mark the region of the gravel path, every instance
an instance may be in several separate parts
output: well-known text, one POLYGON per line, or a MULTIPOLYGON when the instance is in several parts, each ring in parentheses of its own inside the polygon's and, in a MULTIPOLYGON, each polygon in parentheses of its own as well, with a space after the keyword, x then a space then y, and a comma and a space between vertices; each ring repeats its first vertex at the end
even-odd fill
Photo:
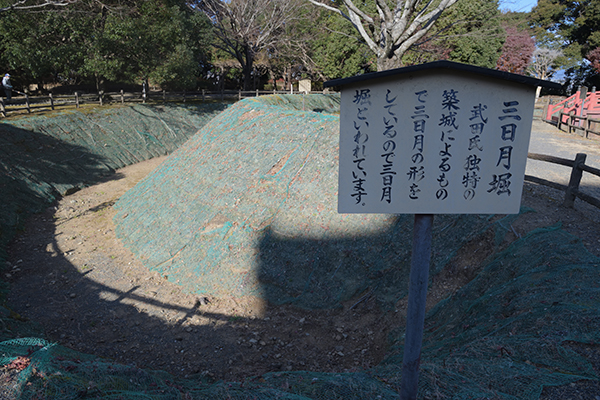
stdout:
MULTIPOLYGON (((600 168, 600 143, 596 141, 585 139, 575 134, 569 134, 561 131, 552 125, 542 121, 537 120, 533 122, 532 132, 530 141, 529 152, 547 155, 551 155, 571 160, 574 160, 577 153, 583 153, 587 155, 586 164, 596 168, 600 168)), ((526 170, 526 174, 546 179, 564 185, 568 184, 570 173, 570 167, 563 166, 535 160, 528 159, 526 170)), ((588 173, 584 173, 581 183, 580 189, 584 192, 600 199, 600 177, 588 173)))

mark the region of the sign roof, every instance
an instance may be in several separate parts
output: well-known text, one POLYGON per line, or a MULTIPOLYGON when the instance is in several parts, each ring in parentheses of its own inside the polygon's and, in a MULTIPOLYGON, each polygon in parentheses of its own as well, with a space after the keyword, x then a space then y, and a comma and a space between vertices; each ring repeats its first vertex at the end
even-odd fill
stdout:
POLYGON ((338 213, 433 214, 510 214, 519 213, 535 99, 535 86, 541 81, 522 76, 483 69, 485 74, 476 73, 462 64, 440 62, 428 64, 426 68, 403 68, 404 75, 388 74, 369 74, 370 77, 394 76, 392 78, 370 79, 366 75, 354 80, 343 80, 349 84, 342 91, 340 107, 340 127, 338 213), (451 69, 438 69, 440 65, 450 65, 451 69), (498 75, 508 79, 494 79, 498 75))
POLYGON ((437 69, 458 71, 468 74, 475 74, 497 79, 509 81, 531 86, 540 86, 548 88, 557 89, 562 86, 558 83, 539 79, 517 74, 460 63, 443 60, 423 64, 405 67, 378 72, 369 73, 352 77, 332 80, 324 82, 324 87, 342 86, 365 81, 390 77, 417 72, 437 69))

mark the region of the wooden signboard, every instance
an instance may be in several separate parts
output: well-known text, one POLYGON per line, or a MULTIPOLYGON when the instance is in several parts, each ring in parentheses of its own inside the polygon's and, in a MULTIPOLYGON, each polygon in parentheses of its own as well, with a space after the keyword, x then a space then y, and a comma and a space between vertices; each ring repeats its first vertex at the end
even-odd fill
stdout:
POLYGON ((338 212, 343 213, 480 214, 510 214, 519 212, 534 106, 536 85, 517 82, 483 74, 473 73, 469 70, 492 71, 469 66, 466 71, 461 69, 463 64, 437 62, 447 68, 417 67, 398 69, 395 74, 381 77, 381 72, 370 79, 350 80, 342 88, 340 131, 338 212))
POLYGON ((436 214, 485 213, 497 213, 506 214, 519 212, 534 104, 535 88, 450 73, 415 73, 394 81, 368 82, 347 87, 342 94, 340 132, 339 213, 432 213, 436 214))
POLYGON ((431 249, 433 214, 513 214, 519 212, 534 106, 536 88, 540 86, 559 87, 553 83, 513 74, 445 61, 326 82, 324 87, 337 86, 342 87, 340 124, 338 212, 343 213, 407 213, 415 215, 406 330, 400 396, 401 400, 415 400, 418 392, 418 377, 425 313, 425 307, 431 249))

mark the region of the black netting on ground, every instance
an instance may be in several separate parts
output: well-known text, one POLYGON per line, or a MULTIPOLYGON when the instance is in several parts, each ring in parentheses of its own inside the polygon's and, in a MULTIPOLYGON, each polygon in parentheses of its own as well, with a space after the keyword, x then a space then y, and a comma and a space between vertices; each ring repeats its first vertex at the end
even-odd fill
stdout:
MULTIPOLYGON (((308 96, 276 96, 242 101, 223 112, 118 202, 119 212, 115 218, 121 238, 151 267, 192 292, 264 295, 274 303, 290 302, 305 307, 331 307, 369 289, 382 305, 389 307, 406 294, 412 225, 412 216, 339 216, 335 210, 337 158, 337 115, 304 110, 330 110, 319 102, 332 104, 332 97, 308 96)), ((530 233, 493 257, 474 280, 428 313, 422 358, 419 399, 536 399, 545 385, 562 385, 582 379, 599 380, 589 362, 570 348, 570 343, 598 343, 600 328, 600 260, 587 252, 579 241, 556 226, 530 233)), ((13 397, 55 399, 96 398, 121 399, 398 399, 404 331, 390 334, 390 349, 384 362, 370 370, 342 373, 290 372, 268 374, 241 382, 211 382, 200 376, 180 380, 161 372, 146 371, 85 355, 36 339, 19 339, 0 343, 0 364, 11 366, 2 377, 13 397)), ((432 275, 436 274, 468 239, 494 230, 499 243, 515 215, 499 220, 483 216, 435 216, 432 275)))
POLYGON ((0 124, 0 263, 4 261, 6 244, 27 214, 39 211, 59 196, 81 187, 95 183, 113 173, 118 168, 172 152, 194 134, 211 118, 224 109, 225 105, 216 103, 181 106, 151 106, 141 105, 106 109, 99 111, 54 113, 44 116, 32 116, 25 118, 6 120, 0 124))
MULTIPOLYGON (((477 398, 476 393, 480 396, 509 399, 537 399, 544 385, 559 385, 585 378, 598 379, 591 365, 567 345, 571 341, 582 343, 597 343, 600 338, 600 259, 588 253, 579 240, 556 226, 532 232, 496 256, 475 279, 450 298, 440 303, 427 316, 423 354, 426 378, 421 381, 422 392, 432 395, 442 387, 442 393, 456 393, 458 398, 477 398)), ((399 340, 384 362, 393 370, 401 361, 403 352, 399 340)))
MULTIPOLYGON (((516 242, 489 262, 477 278, 428 313, 422 358, 419 399, 537 399, 544 386, 563 385, 583 379, 598 379, 588 361, 569 347, 570 342, 597 343, 600 338, 600 301, 599 260, 588 253, 577 239, 556 227, 535 231, 516 242)), ((126 399, 311 399, 317 400, 344 399, 399 399, 403 331, 390 337, 392 347, 385 361, 370 370, 342 373, 293 372, 267 374, 240 382, 212 382, 200 376, 183 379, 177 379, 164 373, 115 364, 54 345, 39 339, 20 339, 0 343, 0 365, 27 363, 22 371, 13 370, 9 388, 23 399, 66 399, 89 398, 126 399)))

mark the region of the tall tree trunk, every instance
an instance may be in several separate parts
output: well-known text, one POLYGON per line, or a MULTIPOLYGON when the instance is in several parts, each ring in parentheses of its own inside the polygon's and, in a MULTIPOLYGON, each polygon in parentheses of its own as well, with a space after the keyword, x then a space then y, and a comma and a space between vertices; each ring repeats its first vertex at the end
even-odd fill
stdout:
POLYGON ((243 90, 250 90, 252 79, 252 73, 254 66, 253 59, 253 55, 252 51, 249 46, 245 46, 245 64, 243 67, 244 80, 243 85, 243 90))
POLYGON ((273 90, 277 90, 277 84, 275 75, 271 67, 268 67, 268 74, 267 85, 269 80, 271 80, 273 83, 273 90))
POLYGON ((99 93, 104 91, 105 81, 103 77, 98 75, 95 76, 96 84, 96 89, 98 93, 99 93))
POLYGON ((396 56, 392 55, 392 57, 378 57, 377 60, 377 69, 378 71, 382 71, 399 68, 402 66, 402 61, 398 58, 396 56))

